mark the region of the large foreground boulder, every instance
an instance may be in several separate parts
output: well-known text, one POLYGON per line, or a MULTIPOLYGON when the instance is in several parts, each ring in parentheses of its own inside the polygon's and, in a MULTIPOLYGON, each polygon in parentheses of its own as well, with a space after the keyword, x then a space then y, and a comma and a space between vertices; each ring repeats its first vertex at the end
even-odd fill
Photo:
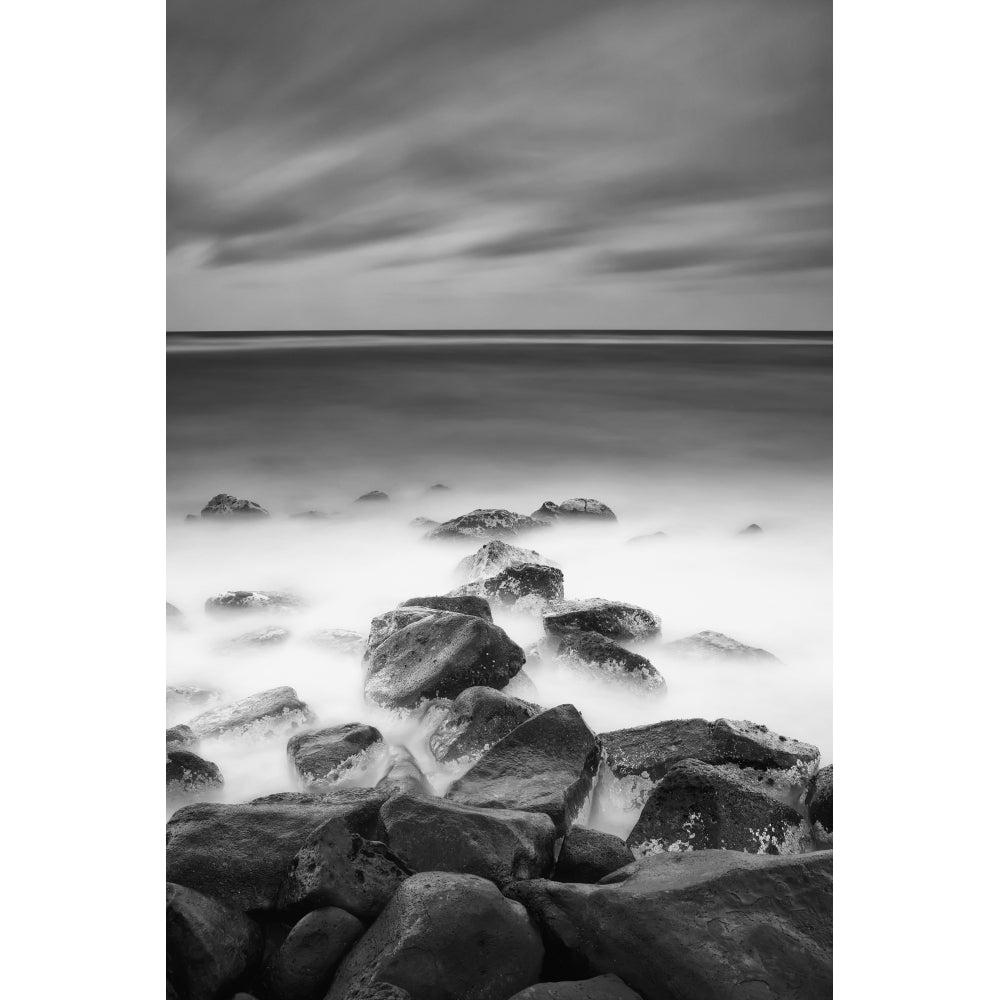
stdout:
POLYGON ((409 623, 391 630, 373 648, 372 641, 378 632, 384 634, 378 619, 373 620, 369 644, 365 696, 377 704, 389 708, 412 708, 427 698, 454 697, 467 687, 482 685, 498 688, 505 686, 525 662, 524 652, 501 628, 478 617, 447 611, 420 608, 400 609, 395 621, 404 623, 403 613, 409 611, 413 616, 409 623))
POLYGON ((563 835, 589 795, 600 757, 599 743, 575 707, 567 704, 545 711, 523 723, 489 749, 472 768, 451 787, 446 796, 449 800, 465 805, 545 813, 552 820, 559 835, 563 835))
POLYGON ((582 827, 573 827, 563 841, 552 878, 559 881, 568 882, 594 883, 633 861, 635 857, 620 838, 608 833, 582 827))
POLYGON ((430 872, 415 875, 402 884, 381 914, 340 965, 326 1000, 350 1000, 363 995, 361 988, 381 982, 402 987, 415 1000, 504 1000, 539 980, 543 956, 542 939, 521 905, 503 897, 493 882, 471 875, 430 872))
POLYGON ((477 509, 445 522, 430 530, 425 537, 430 539, 473 537, 505 538, 529 530, 545 527, 545 523, 528 516, 501 509, 477 509))
POLYGON ((584 980, 560 982, 548 982, 536 984, 516 994, 511 1000, 644 1000, 638 994, 625 985, 618 976, 611 974, 584 980))
POLYGON ((764 772, 732 765, 712 765, 688 758, 674 765, 653 789, 627 841, 629 848, 638 856, 666 851, 721 849, 773 854, 801 853, 811 847, 809 827, 795 809, 777 800, 762 790, 764 772))
POLYGON ((189 726, 199 738, 204 739, 228 735, 268 737, 287 730, 311 724, 315 717, 307 705, 299 700, 295 690, 288 686, 275 688, 248 696, 233 703, 206 711, 189 721, 189 726))
POLYGON ((540 710, 538 706, 492 688, 477 686, 462 691, 450 705, 445 716, 429 737, 429 747, 435 758, 443 762, 451 762, 477 758, 524 722, 538 714, 540 710))
POLYGON ((556 832, 552 822, 546 815, 503 809, 487 809, 460 805, 438 798, 398 794, 389 799, 382 808, 379 817, 378 837, 413 871, 445 871, 479 875, 502 886, 516 880, 545 876, 552 870, 556 832))
POLYGON ((268 517, 270 513, 256 502, 248 499, 239 499, 231 495, 219 494, 209 500, 201 511, 201 517, 245 519, 268 517))
POLYGON ((257 924, 242 913, 207 895, 168 881, 166 888, 166 956, 168 982, 184 1000, 216 1000, 219 996, 230 996, 234 986, 258 965, 263 949, 263 936, 257 924))
POLYGON ((555 567, 555 563, 534 550, 514 546, 501 540, 497 539, 486 543, 473 554, 460 561, 456 568, 456 575, 466 583, 491 577, 516 564, 526 563, 536 565, 555 567))
POLYGON ((205 760, 192 751, 180 748, 167 750, 166 761, 166 790, 169 797, 203 793, 211 789, 222 788, 223 778, 220 770, 215 763, 205 760))
POLYGON ((209 614, 220 615, 238 612, 257 612, 280 613, 296 610, 302 606, 301 600, 295 595, 286 592, 268 591, 235 590, 220 593, 206 600, 205 609, 209 614))
POLYGON ((832 851, 784 858, 729 851, 705 851, 661 854, 635 862, 593 886, 536 880, 513 884, 506 895, 523 903, 542 928, 549 962, 559 970, 561 978, 579 978, 612 972, 648 1000, 732 1000, 737 997, 783 1000, 817 1000, 832 996, 832 851))
POLYGON ((556 660, 572 668, 603 680, 649 690, 657 690, 665 687, 665 679, 646 657, 626 649, 597 632, 589 631, 571 631, 551 639, 555 647, 554 654, 556 660))
POLYGON ((613 640, 644 640, 660 633, 660 618, 639 606, 601 598, 591 598, 582 600, 565 601, 552 607, 543 617, 544 630, 550 635, 558 635, 570 632, 593 631, 613 640))
POLYGON ((722 633, 713 631, 703 631, 696 634, 664 644, 663 649, 664 654, 673 658, 691 660, 762 661, 778 661, 774 655, 763 649, 748 646, 722 633))
POLYGON ((576 498, 563 501, 558 505, 551 501, 544 502, 531 516, 540 519, 558 520, 562 519, 573 520, 586 518, 601 520, 616 521, 617 517, 609 506, 598 500, 585 498, 576 498))
POLYGON ((452 593, 448 595, 412 598, 401 603, 398 607, 421 607, 455 612, 481 618, 485 621, 492 623, 493 619, 489 603, 481 596, 452 593))
POLYGON ((348 723, 343 725, 293 734, 287 742, 287 753, 296 772, 306 786, 334 786, 345 773, 361 763, 364 755, 383 740, 382 734, 374 727, 360 723, 348 723))
POLYGON ((453 596, 474 595, 514 611, 523 612, 541 612, 564 599, 564 579, 562 570, 554 567, 530 563, 516 563, 500 571, 496 575, 467 583, 451 592, 453 596))

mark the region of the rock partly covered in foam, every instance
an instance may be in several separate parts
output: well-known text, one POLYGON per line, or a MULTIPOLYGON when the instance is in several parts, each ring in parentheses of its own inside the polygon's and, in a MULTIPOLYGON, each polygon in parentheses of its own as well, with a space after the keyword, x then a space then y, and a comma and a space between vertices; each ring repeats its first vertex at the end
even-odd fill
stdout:
POLYGON ((205 739, 229 734, 238 735, 270 736, 288 729, 310 724, 314 721, 313 713, 291 687, 284 686, 253 694, 228 705, 211 709, 197 716, 189 722, 190 727, 199 738, 205 739))
POLYGON ((248 499, 239 499, 231 495, 219 494, 209 500, 201 511, 201 517, 230 518, 254 518, 269 517, 269 512, 256 502, 248 499))
POLYGON ((626 649, 597 632, 589 631, 572 631, 550 639, 555 659, 559 662, 603 679, 651 690, 657 690, 665 687, 664 678, 646 657, 626 649))
POLYGON ((539 509, 532 513, 532 517, 551 520, 587 518, 612 521, 616 522, 617 518, 612 509, 602 502, 594 499, 575 498, 564 501, 558 505, 551 501, 544 502, 539 509))
POLYGON ((636 605, 600 598, 568 600, 555 605, 543 615, 543 625, 547 634, 554 635, 584 631, 596 632, 608 638, 616 640, 644 640, 659 634, 661 622, 658 616, 636 605))
POLYGON ((508 567, 523 563, 535 565, 555 567, 557 564, 533 550, 514 546, 497 539, 486 543, 473 554, 460 561, 456 568, 456 575, 467 583, 494 576, 508 567))
POLYGON ((585 976, 614 972, 644 997, 677 1000, 729 1000, 740 996, 787 1000, 832 996, 832 852, 779 857, 730 851, 699 851, 656 855, 633 863, 593 886, 536 879, 514 884, 505 893, 523 904, 543 929, 549 955, 558 957, 561 975, 585 976))
POLYGON ((540 521, 532 517, 516 513, 503 509, 478 509, 445 522, 428 532, 426 538, 435 539, 454 537, 506 537, 545 526, 545 522, 540 521))
POLYGON ((477 759, 487 750, 524 722, 538 714, 540 710, 538 706, 492 688, 477 686, 462 691, 447 708, 447 713, 429 737, 429 748, 436 759, 443 762, 451 762, 467 759, 477 759))
POLYGON ((285 592, 269 591, 234 590, 220 593, 205 601, 205 611, 216 615, 234 612, 257 612, 282 613, 299 609, 303 604, 296 595, 285 592))
POLYGON ((564 882, 595 883, 615 871, 633 862, 634 857, 623 840, 611 834, 582 827, 573 827, 563 841, 552 878, 564 882))
POLYGON ((305 732, 297 732, 288 739, 287 752, 294 769, 305 785, 311 787, 334 786, 343 775, 360 763, 369 750, 383 742, 382 734, 374 727, 360 723, 349 723, 343 725, 305 732))
POLYGON ((772 654, 762 649, 748 646, 722 633, 714 631, 703 631, 696 634, 664 644, 663 650, 666 655, 677 658, 692 659, 756 660, 777 660, 772 654))
POLYGON ((485 621, 492 623, 493 619, 488 601, 480 596, 460 594, 454 592, 447 595, 427 597, 418 597, 409 599, 401 603, 398 607, 422 607, 436 610, 451 611, 481 618, 485 621))
POLYGON ((223 778, 220 770, 215 763, 205 760, 192 751, 181 748, 167 749, 166 760, 166 788, 168 797, 184 796, 194 793, 202 793, 210 789, 223 787, 223 778))
POLYGON ((562 571, 558 568, 532 563, 516 563, 501 570, 495 575, 470 582, 452 591, 452 595, 478 595, 482 598, 514 611, 541 612, 564 599, 564 580, 562 571))

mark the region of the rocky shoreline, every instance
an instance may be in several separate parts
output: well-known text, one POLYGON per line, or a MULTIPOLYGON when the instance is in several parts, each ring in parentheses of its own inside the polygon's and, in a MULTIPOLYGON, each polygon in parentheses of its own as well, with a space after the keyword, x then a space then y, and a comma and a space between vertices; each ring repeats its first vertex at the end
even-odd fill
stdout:
MULTIPOLYGON (((325 727, 292 687, 278 686, 228 703, 208 684, 167 688, 168 707, 186 706, 185 723, 167 729, 167 796, 178 807, 167 823, 167 997, 182 1000, 500 1000, 536 998, 695 1000, 766 997, 806 1000, 832 995, 832 764, 822 768, 819 749, 745 720, 678 719, 596 733, 573 703, 540 705, 529 673, 547 660, 634 696, 670 688, 669 664, 677 660, 774 661, 770 653, 712 631, 664 643, 657 613, 616 598, 565 599, 573 567, 559 565, 533 548, 564 522, 614 524, 615 512, 598 500, 577 498, 543 504, 530 515, 488 508, 421 525, 429 544, 467 543, 451 592, 408 598, 374 618, 367 635, 331 627, 309 637, 319 646, 359 660, 372 717, 325 727), (226 775, 200 753, 203 742, 252 737, 283 741, 298 788, 239 804, 212 800, 226 775), (375 709, 412 719, 430 759, 455 774, 445 789, 434 787, 409 749, 393 744, 373 722, 375 709), (545 636, 523 649, 493 619, 497 612, 535 617, 545 636), (623 838, 593 828, 602 808, 636 817, 623 838)), ((285 642, 299 597, 287 592, 232 590, 206 598, 205 613, 224 620, 274 614, 276 622, 252 631, 234 630, 230 650, 285 642)), ((219 493, 202 510, 202 519, 261 521, 271 516, 260 504, 219 493)), ((185 628, 183 611, 167 603, 168 628, 185 628)), ((360 500, 387 502, 375 490, 360 500)))

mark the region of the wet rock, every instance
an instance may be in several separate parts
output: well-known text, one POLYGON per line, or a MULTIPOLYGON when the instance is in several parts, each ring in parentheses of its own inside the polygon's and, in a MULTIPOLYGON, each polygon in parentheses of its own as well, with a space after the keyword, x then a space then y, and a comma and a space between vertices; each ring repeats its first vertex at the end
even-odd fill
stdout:
POLYGON ((644 1000, 638 994, 625 985, 617 975, 609 974, 590 979, 573 981, 540 983, 516 994, 511 1000, 644 1000))
POLYGON ((307 806, 330 807, 328 815, 343 816, 354 832, 369 838, 374 836, 377 823, 378 812, 388 797, 388 793, 377 788, 363 787, 345 787, 327 791, 287 792, 274 793, 252 800, 248 805, 259 806, 303 805, 307 806))
POLYGON ((799 1000, 832 996, 832 851, 787 857, 747 854, 731 850, 660 854, 636 862, 593 886, 541 880, 514 883, 505 893, 525 905, 544 931, 548 961, 559 967, 561 979, 614 972, 644 997, 677 1000, 731 1000, 735 997, 765 997, 769 1000, 799 1000))
POLYGON ((378 836, 413 872, 444 871, 477 875, 503 886, 512 881, 548 875, 553 866, 556 832, 552 821, 545 815, 512 810, 463 806, 437 798, 399 794, 389 799, 382 808, 379 817, 378 836))
POLYGON ((665 687, 664 678, 647 658, 624 648, 599 633, 591 631, 567 632, 559 636, 554 651, 555 658, 562 663, 603 679, 656 691, 665 687))
POLYGON ((514 611, 541 612, 564 599, 564 580, 562 571, 558 568, 537 564, 519 563, 507 567, 495 575, 468 583, 450 593, 454 595, 474 594, 514 611))
POLYGON ((369 832, 378 807, 363 799, 359 801, 270 802, 236 805, 216 803, 197 803, 178 809, 167 823, 167 879, 216 897, 246 913, 268 912, 274 909, 278 893, 290 864, 313 830, 336 817, 348 829, 363 835, 369 832))
POLYGON ((606 504, 594 499, 575 498, 564 501, 557 505, 551 501, 544 502, 539 509, 532 514, 532 517, 556 520, 563 519, 593 518, 603 520, 616 521, 617 517, 611 509, 606 504))
POLYGON ((547 634, 557 635, 575 631, 592 631, 614 640, 641 640, 650 638, 660 633, 660 618, 639 606, 600 598, 588 599, 562 602, 543 615, 543 625, 547 634))
POLYGON ((414 795, 433 795, 433 790, 413 756, 404 747, 391 747, 389 754, 390 764, 385 774, 375 787, 376 791, 388 797, 400 793, 406 793, 414 795))
POLYGON ((533 550, 514 546, 501 540, 492 540, 484 545, 473 554, 460 561, 456 568, 456 573, 460 579, 470 582, 494 576, 509 567, 523 563, 556 567, 555 563, 533 550))
POLYGON ((361 656, 367 639, 359 633, 351 630, 336 628, 322 628, 313 633, 310 637, 311 641, 321 646, 349 655, 361 656))
POLYGON ((678 658, 689 659, 760 660, 777 661, 777 658, 765 650, 748 646, 730 637, 716 631, 703 631, 693 635, 664 644, 663 650, 666 655, 678 658))
POLYGON ((289 738, 287 745, 287 753, 297 774, 307 786, 333 786, 347 772, 360 763, 364 754, 374 746, 382 742, 382 734, 374 727, 360 723, 349 723, 343 725, 317 730, 296 733, 289 738))
POLYGON ((552 878, 564 882, 594 883, 634 861, 634 857, 623 840, 611 834, 576 826, 570 830, 562 844, 552 878))
POLYGON ((189 725, 199 738, 204 739, 227 735, 269 737, 287 730, 311 724, 314 720, 314 715, 307 705, 298 699, 296 692, 290 687, 284 686, 253 694, 228 705, 211 709, 190 720, 189 725))
POLYGON ((186 725, 179 725, 166 729, 166 750, 177 749, 187 750, 196 753, 198 749, 199 742, 192 729, 186 725))
POLYGON ((168 881, 166 888, 166 931, 168 996, 171 988, 186 1000, 216 1000, 221 996, 229 996, 234 986, 259 963, 264 942, 259 927, 244 914, 215 899, 189 888, 168 881))
POLYGON ((476 686, 462 691, 451 704, 445 717, 429 737, 429 747, 435 758, 443 762, 452 762, 467 759, 477 759, 487 750, 524 722, 538 714, 540 710, 538 706, 491 688, 476 686))
POLYGON ((740 535, 752 535, 762 533, 763 529, 756 523, 752 523, 739 532, 740 535))
POLYGON ((502 509, 478 509, 445 522, 428 532, 427 539, 436 539, 452 537, 507 537, 544 526, 544 522, 540 522, 534 518, 502 509))
POLYGON ((389 496, 381 490, 373 490, 357 498, 356 502, 368 502, 389 501, 389 496))
POLYGON ((278 950, 268 963, 264 976, 268 994, 278 1000, 322 1000, 340 962, 357 939, 364 933, 365 927, 361 921, 344 910, 334 907, 325 907, 311 911, 295 924, 278 950))
POLYGON ((472 596, 453 594, 440 596, 411 598, 401 603, 398 607, 422 607, 437 610, 449 611, 481 618, 485 621, 492 623, 493 619, 489 603, 482 596, 472 596))
POLYGON ((810 847, 808 826, 796 810, 762 790, 763 772, 751 768, 743 769, 734 764, 713 765, 689 758, 673 765, 650 793, 638 821, 627 839, 628 846, 637 856, 668 851, 719 849, 774 854, 800 853, 810 847))
POLYGON ((406 989, 414 1000, 507 1000, 512 994, 538 981, 543 957, 542 939, 521 905, 503 897, 492 882, 472 875, 432 872, 416 874, 402 884, 376 921, 345 958, 337 972, 326 1000, 343 1000, 363 996, 362 988, 382 981, 406 989))
POLYGON ((233 496, 225 494, 218 494, 209 500, 201 512, 201 517, 232 518, 242 519, 247 518, 261 518, 269 516, 269 512, 253 500, 239 499, 233 496))
POLYGON ((271 591, 236 590, 221 593, 208 599, 205 604, 205 610, 209 613, 216 615, 240 612, 256 612, 283 613, 299 609, 302 604, 301 600, 293 594, 271 591))
POLYGON ((413 708, 423 699, 455 696, 467 687, 481 685, 499 688, 505 686, 524 664, 524 652, 499 627, 478 617, 452 612, 419 608, 398 609, 392 623, 402 627, 393 628, 375 619, 369 640, 365 696, 379 705, 389 708, 413 708), (378 635, 386 635, 376 645, 373 641, 378 635))
POLYGON ((451 787, 446 798, 459 804, 545 813, 552 819, 560 836, 566 831, 590 793, 600 754, 598 741, 573 705, 562 705, 537 715, 523 723, 489 749, 472 768, 451 787))
POLYGON ((422 529, 425 531, 438 527, 440 522, 424 516, 418 516, 411 520, 409 523, 411 527, 422 529))
POLYGON ((811 784, 806 803, 809 821, 813 823, 818 823, 828 834, 833 832, 833 765, 828 765, 817 772, 811 784))
POLYGON ((244 633, 226 641, 216 648, 223 652, 234 652, 242 650, 253 650, 271 648, 283 644, 292 636, 290 631, 278 626, 271 625, 244 633))
POLYGON ((217 765, 188 750, 182 749, 170 749, 166 755, 166 787, 168 796, 178 796, 203 792, 209 789, 222 787, 223 781, 221 772, 217 765))
POLYGON ((296 853, 282 882, 277 901, 279 912, 296 918, 311 910, 331 906, 338 907, 367 922, 373 920, 411 872, 383 843, 365 838, 352 831, 342 817, 334 817, 313 830, 296 853))

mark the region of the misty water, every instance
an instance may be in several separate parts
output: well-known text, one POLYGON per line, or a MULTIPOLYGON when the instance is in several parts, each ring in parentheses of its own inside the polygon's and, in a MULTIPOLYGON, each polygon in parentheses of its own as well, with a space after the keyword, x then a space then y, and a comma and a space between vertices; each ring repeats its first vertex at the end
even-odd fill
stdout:
MULTIPOLYGON (((545 500, 596 497, 617 512, 617 523, 561 524, 510 541, 537 550, 563 568, 567 598, 606 597, 638 604, 662 617, 662 638, 635 647, 666 677, 665 692, 636 692, 546 663, 528 670, 543 708, 572 702, 596 733, 670 718, 745 719, 820 747, 823 763, 832 763, 831 644, 831 346, 817 339, 624 337, 424 337, 168 338, 167 599, 183 611, 185 628, 167 632, 167 683, 218 688, 223 703, 275 686, 290 685, 317 715, 317 725, 367 721, 414 754, 440 794, 459 772, 442 770, 427 750, 427 725, 364 703, 362 659, 320 647, 310 637, 318 628, 338 627, 366 634, 372 617, 411 597, 446 593, 460 583, 454 567, 485 540, 429 541, 410 522, 419 515, 441 521, 479 507, 500 507, 529 514, 545 500), (710 629, 772 652, 781 662, 679 662, 663 657, 664 642, 710 629), (293 591, 303 599, 303 610, 281 615, 210 617, 203 608, 207 597, 232 589, 293 591), (220 491, 255 500, 272 513, 268 520, 229 524, 184 520, 220 491), (288 642, 256 651, 220 651, 227 639, 269 623, 291 630, 288 642), (390 494, 386 503, 356 503, 357 496, 376 488, 390 494), (329 519, 291 519, 305 509, 328 512, 329 519), (757 536, 738 534, 751 521, 765 529, 757 536)), ((201 756, 220 765, 225 788, 203 798, 233 802, 299 787, 284 750, 287 733, 270 739, 225 737, 202 742, 201 756)), ((542 637, 540 618, 494 611, 495 621, 523 646, 542 637)), ((594 824, 625 833, 631 817, 605 813, 594 824)), ((169 724, 184 722, 202 708, 168 714, 169 724)), ((380 778, 378 761, 360 782, 380 778)))

